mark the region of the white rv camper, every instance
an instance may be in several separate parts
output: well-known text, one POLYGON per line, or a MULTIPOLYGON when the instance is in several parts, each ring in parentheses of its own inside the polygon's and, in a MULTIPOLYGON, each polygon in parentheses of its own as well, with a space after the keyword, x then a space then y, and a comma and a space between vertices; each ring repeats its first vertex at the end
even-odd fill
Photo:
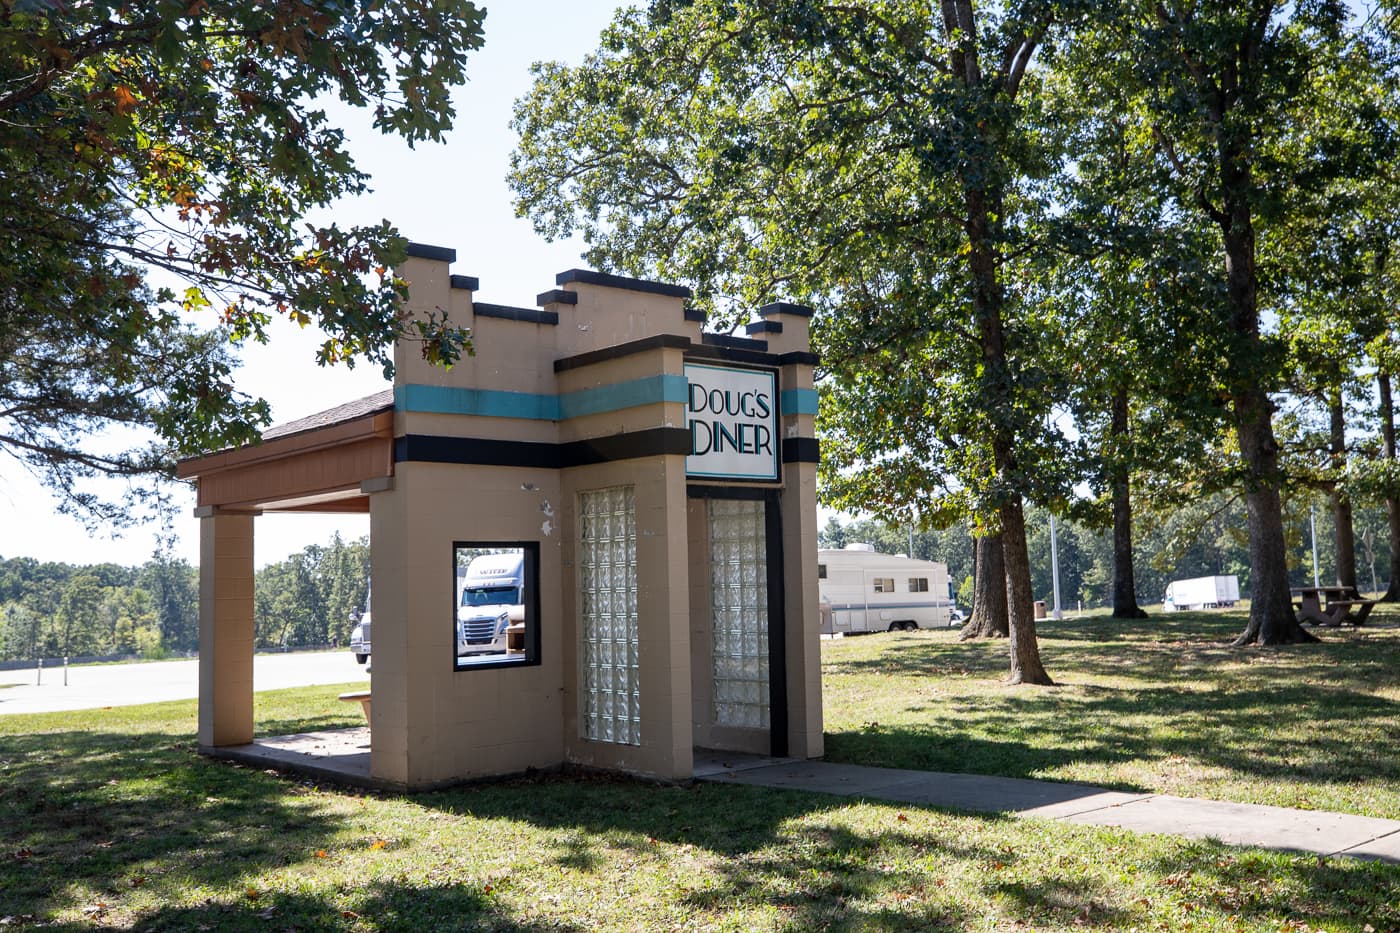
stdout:
POLYGON ((818 554, 818 577, 822 615, 822 631, 827 634, 906 630, 949 626, 951 606, 946 564, 878 553, 869 544, 853 544, 841 549, 819 549, 818 554))

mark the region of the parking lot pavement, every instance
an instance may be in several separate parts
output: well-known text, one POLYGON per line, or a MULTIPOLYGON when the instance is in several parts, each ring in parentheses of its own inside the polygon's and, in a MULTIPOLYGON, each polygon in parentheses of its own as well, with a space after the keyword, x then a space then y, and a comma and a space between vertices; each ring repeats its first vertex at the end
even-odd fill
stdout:
MULTIPOLYGON (((64 668, 44 668, 41 678, 34 668, 0 672, 0 715, 87 709, 196 698, 198 691, 198 660, 189 660, 77 666, 68 668, 66 686, 64 668)), ((259 654, 254 657, 254 692, 300 686, 343 683, 370 680, 363 666, 357 664, 348 648, 330 651, 259 654)))

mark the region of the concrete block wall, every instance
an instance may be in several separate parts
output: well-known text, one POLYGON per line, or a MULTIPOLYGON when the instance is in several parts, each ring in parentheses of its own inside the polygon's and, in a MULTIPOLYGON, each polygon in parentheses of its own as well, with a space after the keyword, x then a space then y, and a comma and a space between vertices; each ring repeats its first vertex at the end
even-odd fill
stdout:
POLYGON ((782 742, 791 755, 821 754, 820 673, 817 632, 814 401, 807 310, 791 305, 764 306, 746 341, 705 336, 699 316, 685 311, 686 289, 578 270, 561 273, 532 309, 478 302, 478 280, 451 272, 453 251, 416 245, 399 273, 410 283, 409 314, 441 313, 471 330, 475 353, 446 370, 428 365, 409 341, 396 350, 394 481, 371 495, 375 633, 372 776, 413 789, 570 763, 672 780, 691 776, 697 733, 713 738, 702 726, 708 693, 697 658, 707 656, 708 602, 703 555, 703 513, 688 496, 685 367, 687 360, 773 369, 788 407, 780 423, 785 455, 779 494, 783 519, 784 601, 787 730, 782 742), (586 740, 582 726, 577 497, 584 492, 621 485, 633 486, 636 506, 641 739, 636 746, 586 740), (452 543, 463 541, 540 542, 540 656, 538 665, 454 670, 452 543))

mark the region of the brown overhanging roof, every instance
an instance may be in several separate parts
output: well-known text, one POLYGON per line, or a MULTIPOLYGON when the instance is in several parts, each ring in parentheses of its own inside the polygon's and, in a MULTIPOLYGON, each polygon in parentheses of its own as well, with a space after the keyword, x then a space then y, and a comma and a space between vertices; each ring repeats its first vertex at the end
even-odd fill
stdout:
POLYGON ((177 464, 177 477, 198 481, 198 505, 245 511, 266 509, 367 510, 368 504, 360 489, 363 481, 393 475, 393 393, 391 389, 267 429, 261 442, 186 459, 177 464))
POLYGON ((299 419, 273 426, 263 433, 264 442, 275 439, 348 422, 370 415, 392 410, 394 406, 394 392, 390 388, 299 419))

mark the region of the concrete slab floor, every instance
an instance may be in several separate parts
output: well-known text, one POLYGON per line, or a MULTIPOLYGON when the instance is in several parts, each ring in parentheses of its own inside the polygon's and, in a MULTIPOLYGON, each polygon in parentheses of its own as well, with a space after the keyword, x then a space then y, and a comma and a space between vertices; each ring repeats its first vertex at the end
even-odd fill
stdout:
MULTIPOLYGON (((389 785, 373 780, 370 771, 370 729, 366 727, 259 738, 247 745, 199 749, 208 756, 358 786, 387 789, 389 785)), ((695 749, 693 769, 696 777, 732 773, 779 764, 798 764, 798 759, 772 757, 750 753, 695 749)))
POLYGON ((795 763, 797 759, 771 757, 754 753, 736 752, 696 748, 693 757, 693 774, 696 779, 772 766, 776 764, 795 763))
POLYGON ((232 760, 255 767, 266 768, 349 785, 375 789, 392 789, 387 785, 372 778, 370 768, 370 730, 367 726, 262 738, 248 744, 235 746, 201 747, 199 752, 214 758, 232 760))

